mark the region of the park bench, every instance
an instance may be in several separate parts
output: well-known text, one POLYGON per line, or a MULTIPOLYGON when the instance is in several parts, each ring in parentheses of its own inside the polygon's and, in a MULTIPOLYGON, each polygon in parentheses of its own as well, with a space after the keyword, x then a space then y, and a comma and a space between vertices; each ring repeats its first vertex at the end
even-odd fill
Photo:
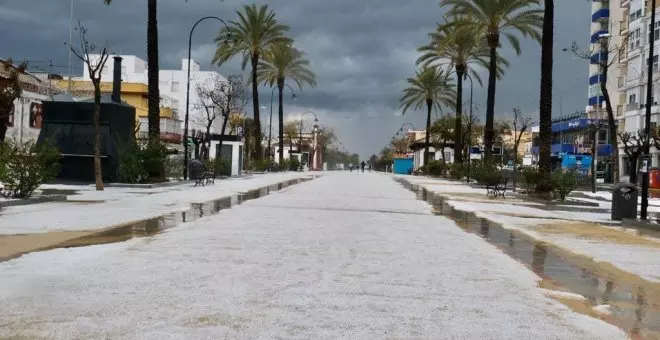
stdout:
POLYGON ((486 186, 487 192, 487 196, 491 196, 495 198, 499 196, 500 197, 505 198, 505 194, 507 189, 507 186, 509 179, 508 177, 500 177, 495 181, 490 182, 486 186))
POLYGON ((203 162, 196 160, 192 160, 190 166, 190 178, 196 181, 194 187, 200 186, 204 186, 210 183, 214 184, 215 177, 215 173, 205 168, 203 162))

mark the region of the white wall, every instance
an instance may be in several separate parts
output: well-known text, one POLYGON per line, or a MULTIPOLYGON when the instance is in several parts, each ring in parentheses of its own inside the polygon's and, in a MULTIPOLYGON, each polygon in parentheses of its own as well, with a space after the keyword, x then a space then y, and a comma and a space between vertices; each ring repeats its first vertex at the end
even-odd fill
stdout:
POLYGON ((30 110, 32 106, 32 103, 41 104, 43 100, 48 100, 47 96, 31 92, 24 91, 21 98, 16 99, 14 102, 14 113, 13 126, 8 128, 6 135, 6 138, 10 138, 19 139, 23 141, 31 140, 35 140, 38 138, 40 131, 39 127, 30 126, 30 110))
MULTIPOLYGON (((147 62, 133 55, 120 55, 122 58, 122 81, 126 82, 147 84, 147 62)), ((102 72, 102 81, 112 81, 114 70, 114 61, 113 57, 116 55, 111 55, 108 59, 102 72)), ((86 67, 83 66, 83 79, 89 79, 89 73, 86 67)), ((91 55, 90 58, 95 62, 101 57, 98 55, 91 55)))
MULTIPOLYGON (((182 61, 183 66, 181 70, 161 70, 159 74, 159 87, 161 95, 166 95, 178 100, 179 108, 179 116, 182 120, 185 119, 186 106, 187 60, 182 61)), ((191 65, 190 97, 189 112, 190 117, 189 122, 189 129, 204 129, 204 125, 198 123, 205 115, 204 109, 199 107, 201 102, 196 90, 198 84, 202 84, 208 81, 219 77, 223 82, 227 79, 217 72, 213 71, 198 71, 199 65, 193 61, 191 65)), ((222 125, 222 119, 219 118, 215 120, 211 133, 219 133, 222 125)))

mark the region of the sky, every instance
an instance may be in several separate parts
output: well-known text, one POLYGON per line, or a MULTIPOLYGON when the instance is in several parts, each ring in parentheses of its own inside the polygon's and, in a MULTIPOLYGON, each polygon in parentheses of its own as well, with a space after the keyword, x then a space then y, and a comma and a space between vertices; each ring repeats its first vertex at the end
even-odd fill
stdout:
MULTIPOLYGON (((305 52, 317 77, 317 88, 296 89, 297 100, 285 102, 285 115, 295 117, 306 111, 313 111, 318 117, 320 125, 333 129, 341 142, 349 151, 358 153, 365 158, 386 146, 402 125, 409 123, 422 130, 425 122, 425 112, 411 110, 402 115, 398 103, 407 78, 414 74, 417 47, 427 42, 428 35, 442 18, 444 11, 436 0, 272 0, 255 2, 260 5, 266 3, 275 10, 277 19, 290 27, 289 36, 295 40, 295 46, 305 52)), ((47 71, 52 60, 54 73, 68 73, 68 49, 70 0, 1 0, 0 5, 0 35, 2 39, 2 57, 29 61, 31 71, 47 71)), ((590 1, 556 0, 553 116, 583 110, 587 104, 588 62, 561 50, 575 41, 586 48, 589 40, 590 1)), ((109 45, 112 52, 146 58, 146 0, 114 0, 110 6, 103 5, 103 0, 74 0, 74 18, 88 29, 90 41, 109 45)), ((161 69, 179 69, 186 55, 189 30, 197 19, 211 14, 227 20, 235 20, 237 9, 254 2, 234 0, 159 0, 159 48, 161 69)), ((513 107, 517 107, 537 120, 540 70, 540 45, 534 41, 522 39, 522 56, 517 56, 506 43, 500 53, 512 63, 503 79, 497 83, 496 119, 507 119, 513 107)), ((216 46, 213 41, 220 28, 220 22, 209 19, 198 26, 194 32, 192 56, 205 70, 216 70, 225 76, 242 72, 238 58, 219 67, 210 63, 216 46)), ((477 112, 483 116, 485 112, 486 91, 475 82, 474 101, 477 112)), ((270 88, 260 87, 260 106, 270 106, 270 88)), ((74 61, 74 74, 82 74, 82 65, 74 61)), ((464 99, 469 100, 469 85, 465 86, 464 99)), ((484 82, 487 72, 482 70, 484 82)))

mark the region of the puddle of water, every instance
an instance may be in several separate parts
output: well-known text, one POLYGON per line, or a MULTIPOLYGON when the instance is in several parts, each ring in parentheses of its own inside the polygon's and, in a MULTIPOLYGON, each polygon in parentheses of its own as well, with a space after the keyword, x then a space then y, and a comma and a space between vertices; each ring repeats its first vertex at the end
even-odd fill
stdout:
POLYGON ((478 217, 474 213, 457 210, 444 202, 444 197, 434 194, 419 186, 400 181, 406 188, 416 192, 417 198, 432 204, 435 213, 452 219, 465 231, 479 235, 487 241, 497 247, 506 254, 522 263, 543 279, 541 285, 549 286, 584 296, 588 300, 581 302, 570 302, 565 299, 557 299, 577 311, 602 319, 627 331, 630 337, 636 339, 660 339, 660 284, 651 283, 632 274, 624 272, 610 265, 595 262, 589 258, 571 253, 557 247, 536 240, 518 231, 506 229, 499 225, 478 217), (599 305, 610 305, 611 315, 596 314, 591 308, 599 305))
POLYGON ((242 203, 268 195, 269 193, 283 189, 293 185, 311 180, 314 178, 303 178, 301 179, 291 180, 249 191, 228 197, 202 203, 195 203, 191 204, 189 209, 182 211, 170 213, 154 218, 138 221, 104 231, 80 237, 50 246, 43 248, 33 249, 9 256, 5 258, 0 258, 0 262, 6 260, 37 250, 47 250, 59 248, 68 248, 121 242, 140 237, 149 237, 160 233, 165 230, 187 222, 191 222, 204 217, 214 215, 225 209, 229 209, 242 203))

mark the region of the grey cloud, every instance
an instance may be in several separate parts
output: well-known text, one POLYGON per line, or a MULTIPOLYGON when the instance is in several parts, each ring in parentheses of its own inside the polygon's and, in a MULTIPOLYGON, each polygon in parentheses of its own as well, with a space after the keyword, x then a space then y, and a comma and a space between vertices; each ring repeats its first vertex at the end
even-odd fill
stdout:
MULTIPOLYGON (((412 111, 400 117, 397 102, 405 83, 405 78, 413 75, 416 47, 426 42, 427 35, 441 19, 443 12, 434 0, 335 0, 274 0, 265 2, 275 9, 280 20, 291 27, 290 35, 296 39, 297 46, 306 52, 318 77, 318 88, 304 88, 294 106, 287 106, 288 113, 300 112, 304 109, 315 110, 324 125, 332 126, 348 148, 367 156, 381 149, 404 122, 411 122, 420 128, 424 122, 424 113, 412 111)), ((68 39, 69 0, 3 0, 0 4, 0 33, 3 38, 3 56, 32 60, 53 60, 55 71, 66 72, 67 50, 63 43, 68 39)), ((555 115, 559 113, 559 96, 564 112, 584 109, 587 98, 587 63, 561 51, 574 40, 587 46, 589 35, 590 1, 560 0, 556 5, 555 115)), ((111 6, 102 5, 102 0, 74 0, 77 4, 76 16, 89 30, 95 41, 109 44, 116 53, 134 54, 146 59, 146 0, 114 0, 111 6)), ((235 19, 235 10, 248 2, 237 0, 160 0, 159 4, 160 62, 162 68, 179 68, 181 60, 187 56, 188 31, 196 19, 208 15, 216 15, 227 20, 235 19)), ((523 55, 517 58, 509 47, 501 51, 513 63, 503 80, 498 83, 497 112, 505 113, 517 105, 530 114, 538 111, 540 47, 535 41, 523 40, 523 55)), ((220 67, 209 64, 215 49, 213 40, 220 27, 219 23, 210 20, 198 26, 193 38, 193 57, 206 69, 215 69, 225 75, 241 72, 238 59, 220 67)), ((475 84, 474 100, 483 115, 486 96, 485 89, 475 84)), ((270 89, 260 88, 261 105, 270 105, 270 89)), ((75 63, 75 73, 81 73, 81 65, 75 63)), ((33 63, 32 67, 48 67, 43 63, 33 63)))

